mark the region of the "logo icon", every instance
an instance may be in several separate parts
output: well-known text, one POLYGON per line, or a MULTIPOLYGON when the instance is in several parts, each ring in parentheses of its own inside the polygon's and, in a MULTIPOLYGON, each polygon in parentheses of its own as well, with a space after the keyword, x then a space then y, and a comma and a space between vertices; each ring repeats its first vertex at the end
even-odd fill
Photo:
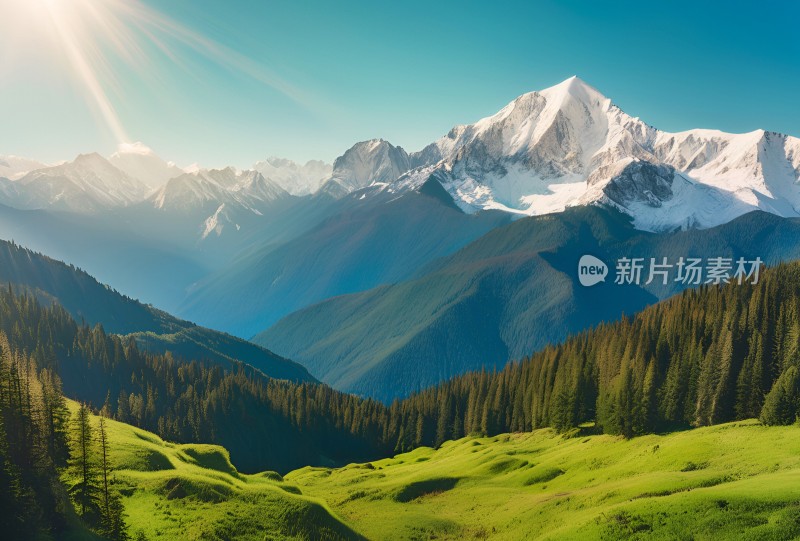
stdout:
POLYGON ((582 286, 588 287, 593 286, 600 282, 604 282, 608 272, 608 266, 601 260, 591 255, 583 255, 580 259, 578 265, 578 278, 582 286))

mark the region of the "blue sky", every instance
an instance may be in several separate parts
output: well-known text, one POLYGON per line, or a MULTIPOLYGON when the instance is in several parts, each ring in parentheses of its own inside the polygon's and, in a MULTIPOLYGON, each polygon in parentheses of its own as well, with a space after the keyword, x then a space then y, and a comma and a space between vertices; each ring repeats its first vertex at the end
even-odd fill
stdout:
MULTIPOLYGON (((577 74, 628 112, 661 129, 675 131, 699 126, 739 132, 762 128, 800 136, 800 40, 796 38, 800 9, 797 2, 483 2, 329 2, 172 0, 145 4, 217 46, 215 57, 163 34, 159 37, 171 52, 167 56, 139 33, 142 54, 134 63, 127 62, 101 38, 82 37, 81 43, 95 66, 105 66, 98 78, 129 140, 145 142, 165 158, 184 164, 247 166, 272 154, 302 160, 317 158, 331 160, 356 141, 380 136, 411 151, 444 134, 455 124, 471 122, 493 113, 521 93, 550 86, 577 74)), ((113 152, 118 140, 66 57, 32 39, 0 43, 0 154, 16 154, 53 161, 88 151, 113 152)), ((13 0, 0 0, 0 10, 13 9, 13 0)), ((116 0, 78 0, 83 3, 104 2, 112 9, 116 0)), ((24 21, 38 21, 34 12, 24 21)))

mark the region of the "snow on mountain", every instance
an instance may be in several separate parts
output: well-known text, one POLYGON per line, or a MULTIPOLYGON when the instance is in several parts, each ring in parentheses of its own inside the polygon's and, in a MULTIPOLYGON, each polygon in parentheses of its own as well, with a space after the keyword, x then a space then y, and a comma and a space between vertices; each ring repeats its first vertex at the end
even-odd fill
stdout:
POLYGON ((320 188, 325 180, 331 176, 333 166, 318 160, 312 160, 302 165, 287 159, 272 157, 254 164, 253 169, 259 172, 266 178, 274 182, 292 195, 300 196, 312 194, 320 188))
POLYGON ((0 155, 0 176, 12 180, 17 180, 29 172, 38 169, 47 167, 47 165, 38 161, 13 155, 0 155))
POLYGON ((438 182, 462 210, 470 213, 489 208, 524 215, 558 212, 572 205, 608 204, 630 214, 638 228, 655 231, 716 225, 758 208, 782 216, 800 216, 800 138, 759 130, 743 134, 697 129, 676 133, 663 132, 625 113, 599 92, 575 76, 552 87, 520 96, 495 114, 468 125, 458 125, 438 140, 412 155, 380 138, 356 143, 331 165, 316 161, 301 164, 273 157, 255 164, 254 171, 241 172, 231 168, 210 171, 196 166, 181 169, 165 161, 142 143, 125 144, 106 161, 96 154, 80 155, 75 161, 49 167, 35 161, 11 156, 0 156, 0 203, 20 208, 49 208, 86 212, 144 201, 158 209, 201 210, 213 230, 242 211, 257 212, 268 201, 321 192, 337 198, 371 186, 373 193, 419 189, 429 181, 438 182))
POLYGON ((171 179, 160 189, 148 198, 155 208, 165 210, 178 210, 189 211, 206 208, 210 205, 217 209, 224 205, 242 208, 258 213, 258 207, 265 202, 270 202, 290 195, 276 183, 267 179, 258 171, 239 171, 230 167, 225 169, 213 170, 202 169, 192 173, 187 173, 171 179))
POLYGON ((320 190, 335 197, 341 197, 347 194, 373 184, 391 182, 410 169, 411 165, 408 153, 400 147, 396 147, 381 138, 357 143, 334 161, 331 177, 325 181, 320 190))
POLYGON ((276 202, 292 197, 289 193, 276 183, 256 171, 240 171, 229 167, 224 169, 210 170, 202 169, 167 180, 166 184, 147 198, 146 204, 157 210, 164 211, 166 217, 177 216, 189 222, 199 236, 199 240, 221 237, 224 232, 238 231, 260 219, 271 203, 276 202))
POLYGON ((145 185, 117 168, 99 154, 92 153, 79 155, 74 161, 32 171, 15 181, 6 197, 5 203, 20 209, 51 209, 81 212, 91 212, 112 207, 129 205, 143 199, 147 190, 145 185))
POLYGON ((130 176, 142 182, 151 189, 161 188, 170 178, 178 176, 185 172, 173 163, 167 162, 161 158, 151 149, 142 143, 138 142, 129 144, 121 144, 116 152, 109 157, 109 161, 115 166, 130 176))
POLYGON ((761 130, 743 134, 730 134, 712 130, 694 130, 678 133, 662 132, 623 112, 601 93, 574 76, 554 87, 520 96, 497 113, 470 125, 455 126, 448 134, 409 158, 416 169, 405 173, 384 188, 392 191, 417 188, 434 175, 463 210, 497 209, 529 215, 557 212, 574 205, 605 204, 614 206, 630 214, 639 229, 658 231, 681 227, 709 227, 723 223, 757 208, 783 216, 800 216, 800 139, 761 130))
POLYGON ((232 213, 226 208, 226 204, 222 203, 211 216, 204 221, 203 228, 201 235, 201 239, 205 239, 212 235, 221 236, 226 226, 233 226, 237 231, 242 228, 237 222, 234 213, 232 213))

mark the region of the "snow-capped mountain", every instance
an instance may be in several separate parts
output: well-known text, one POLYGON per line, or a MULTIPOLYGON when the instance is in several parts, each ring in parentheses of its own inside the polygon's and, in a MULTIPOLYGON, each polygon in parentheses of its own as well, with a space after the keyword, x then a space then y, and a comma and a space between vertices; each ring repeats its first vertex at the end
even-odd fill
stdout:
POLYGON ((231 167, 218 170, 208 170, 202 169, 192 173, 187 173, 171 179, 160 189, 147 198, 147 203, 156 209, 169 213, 194 217, 199 216, 202 223, 199 227, 201 240, 213 235, 220 236, 225 228, 239 230, 244 217, 261 216, 266 205, 290 196, 283 188, 256 171, 238 171, 231 167))
MULTIPOLYGON (((337 182, 340 194, 374 184, 383 184, 397 171, 408 169, 382 189, 397 191, 417 188, 432 178, 439 182, 463 210, 499 209, 514 213, 531 215, 558 212, 572 205, 603 204, 612 205, 630 214, 639 229, 658 231, 681 227, 711 227, 758 208, 783 216, 800 216, 800 139, 760 130, 740 135, 700 129, 677 133, 662 132, 623 112, 601 93, 574 76, 554 87, 520 96, 497 113, 470 125, 455 126, 449 133, 421 151, 379 164, 391 163, 393 167, 375 168, 376 162, 361 157, 374 157, 375 141, 359 144, 335 162, 333 178, 337 179, 338 163, 344 172, 358 170, 357 182, 337 182)), ((384 157, 392 146, 383 141, 384 157)))
POLYGON ((373 184, 386 183, 394 181, 411 167, 411 162, 407 153, 402 147, 396 147, 381 138, 357 143, 335 160, 331 177, 325 181, 320 190, 335 197, 339 197, 373 184))
POLYGON ((109 157, 109 161, 116 167, 130 176, 140 181, 151 189, 159 188, 172 178, 181 175, 184 171, 171 162, 167 162, 161 158, 151 149, 142 143, 138 142, 129 144, 121 144, 116 152, 109 157))
POLYGON ((575 76, 553 87, 519 96, 497 113, 473 124, 456 126, 444 136, 414 154, 381 139, 358 142, 330 165, 317 161, 300 164, 274 157, 254 164, 254 171, 242 173, 232 168, 208 171, 194 166, 182 169, 164 160, 142 143, 124 144, 107 160, 96 154, 80 155, 75 161, 52 166, 14 156, 0 156, 0 203, 23 209, 53 209, 89 212, 142 202, 161 210, 202 210, 204 219, 218 222, 240 210, 255 211, 267 201, 319 193, 339 198, 371 186, 371 193, 418 189, 430 182, 440 184, 458 206, 469 214, 484 209, 496 209, 525 216, 563 211, 570 206, 596 204, 611 205, 631 215, 637 228, 654 231, 718 225, 757 208, 782 216, 800 216, 800 138, 759 130, 739 135, 701 128, 677 133, 663 132, 625 113, 599 92, 575 76))
POLYGON ((42 168, 47 167, 47 165, 39 161, 12 155, 0 155, 0 177, 12 180, 16 180, 31 171, 42 168))
POLYGON ((129 205, 143 199, 148 188, 140 181, 131 177, 117 168, 99 154, 92 153, 79 155, 74 161, 31 171, 11 184, 6 186, 5 204, 22 209, 50 209, 80 212, 91 212, 106 208, 129 205))
POLYGON ((286 191, 274 182, 265 178, 262 174, 256 171, 239 171, 229 167, 224 169, 212 170, 202 169, 193 173, 186 173, 171 179, 160 189, 150 196, 148 199, 156 209, 182 211, 202 208, 209 204, 218 206, 224 204, 255 209, 259 203, 273 201, 288 195, 286 191))
POLYGON ((273 157, 258 162, 252 167, 266 178, 274 182, 292 195, 300 196, 312 194, 320 188, 325 180, 331 176, 332 168, 330 164, 317 160, 312 160, 302 165, 287 159, 273 157))

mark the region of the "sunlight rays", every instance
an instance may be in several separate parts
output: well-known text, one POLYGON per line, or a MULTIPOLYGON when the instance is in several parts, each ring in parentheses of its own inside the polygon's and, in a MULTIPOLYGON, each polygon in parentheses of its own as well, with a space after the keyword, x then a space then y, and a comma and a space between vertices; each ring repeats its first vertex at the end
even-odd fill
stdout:
POLYGON ((314 109, 311 96, 288 82, 260 63, 179 23, 138 0, 0 0, 0 44, 3 55, 0 59, 0 71, 10 74, 9 63, 24 61, 27 52, 34 52, 51 63, 56 69, 66 71, 110 135, 119 143, 127 143, 131 141, 115 104, 122 104, 128 90, 120 82, 117 74, 120 67, 128 68, 141 79, 148 80, 160 59, 187 70, 191 64, 186 53, 199 55, 219 66, 244 75, 279 92, 296 103, 308 109, 314 109))
MULTIPOLYGON (((91 62, 91 55, 87 53, 87 43, 82 43, 74 31, 82 29, 77 26, 82 20, 75 21, 72 17, 67 16, 62 10, 65 0, 40 0, 45 4, 53 27, 75 74, 83 84, 85 90, 105 122, 107 127, 119 143, 128 142, 129 138, 115 109, 98 78, 97 73, 97 62, 91 62)), ((89 4, 81 0, 74 0, 75 4, 89 4)))

